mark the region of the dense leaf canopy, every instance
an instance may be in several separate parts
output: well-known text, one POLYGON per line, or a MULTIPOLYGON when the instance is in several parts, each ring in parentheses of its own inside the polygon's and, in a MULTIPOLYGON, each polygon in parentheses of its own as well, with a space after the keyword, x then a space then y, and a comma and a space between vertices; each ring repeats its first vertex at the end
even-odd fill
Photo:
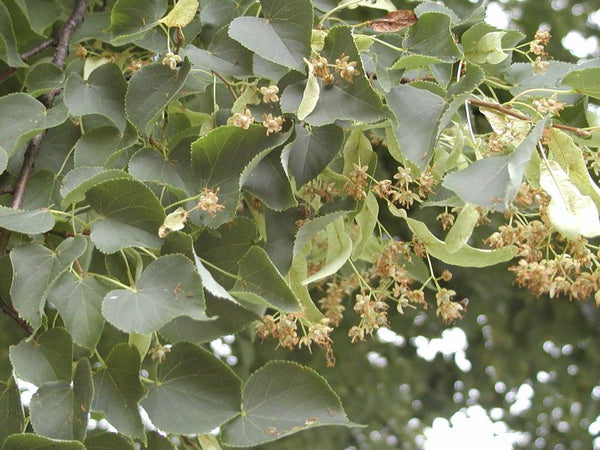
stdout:
POLYGON ((486 6, 471 1, 359 0, 7 0, 0 4, 0 310, 0 446, 4 449, 217 449, 221 446, 263 448, 418 448, 431 420, 477 404, 521 435, 514 441, 527 446, 588 448, 600 430, 599 342, 600 270, 599 235, 600 59, 577 60, 558 43, 573 28, 586 37, 599 18, 581 23, 595 2, 506 1, 515 28, 502 29, 485 22, 486 6), (35 392, 29 401, 19 390, 28 384, 35 392), (443 350, 452 335, 459 348, 443 350))

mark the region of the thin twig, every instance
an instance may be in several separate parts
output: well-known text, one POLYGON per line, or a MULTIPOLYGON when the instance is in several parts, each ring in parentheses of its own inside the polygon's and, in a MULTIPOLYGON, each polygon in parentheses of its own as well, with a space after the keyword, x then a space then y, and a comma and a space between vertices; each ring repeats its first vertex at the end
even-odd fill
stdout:
MULTIPOLYGON (((22 60, 26 60, 34 56, 47 48, 51 46, 55 43, 55 39, 51 38, 46 40, 29 50, 19 55, 22 60)), ((9 67, 9 69, 0 75, 0 83, 10 77, 18 68, 14 67, 9 67)))
POLYGON ((228 88, 234 99, 235 101, 238 98, 233 87, 231 83, 219 73, 213 70, 211 72, 221 80, 228 88))
MULTIPOLYGON (((69 51, 69 42, 76 28, 83 20, 86 11, 88 0, 77 0, 75 7, 70 16, 61 29, 56 40, 56 48, 52 62, 62 69, 69 51)), ((13 199, 11 205, 12 209, 17 209, 21 206, 34 165, 41 143, 46 133, 46 129, 32 138, 25 153, 21 170, 14 189, 13 199)), ((29 334, 33 333, 31 327, 19 317, 17 311, 1 300, 0 305, 0 309, 22 327, 29 334)), ((0 255, 5 255, 11 232, 5 229, 0 235, 0 255)), ((51 108, 57 92, 53 91, 42 96, 42 102, 47 108, 51 108)))
MULTIPOLYGON (((514 110, 508 106, 496 103, 487 102, 474 99, 469 99, 468 102, 476 106, 482 107, 495 110, 507 115, 514 117, 520 120, 532 122, 532 118, 514 110)), ((554 124, 549 125, 554 128, 560 129, 573 132, 582 137, 590 137, 592 133, 583 129, 566 125, 554 124)))
POLYGON ((21 318, 13 307, 4 302, 4 300, 0 298, 0 308, 2 311, 4 313, 12 319, 30 336, 33 332, 31 327, 25 320, 21 318))

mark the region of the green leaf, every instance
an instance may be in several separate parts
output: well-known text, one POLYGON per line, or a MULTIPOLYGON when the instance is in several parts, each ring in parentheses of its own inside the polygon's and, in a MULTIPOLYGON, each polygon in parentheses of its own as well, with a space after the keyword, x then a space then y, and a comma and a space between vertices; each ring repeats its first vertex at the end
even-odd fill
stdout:
POLYGON ((225 27, 217 32, 205 51, 193 45, 189 45, 183 48, 184 53, 190 60, 194 68, 200 68, 204 70, 213 70, 225 75, 229 75, 239 77, 249 76, 253 75, 253 60, 252 53, 229 36, 225 27))
POLYGON ((420 89, 410 85, 402 85, 391 89, 386 98, 391 109, 397 118, 398 125, 393 128, 396 138, 405 158, 412 162, 421 169, 426 167, 433 155, 433 149, 438 137, 438 127, 440 119, 445 107, 444 99, 433 93, 424 89, 420 89))
POLYGON ((73 383, 62 381, 46 383, 41 386, 32 398, 30 406, 31 422, 36 433, 54 439, 72 439, 82 441, 85 435, 88 422, 88 416, 92 400, 93 392, 91 369, 88 359, 83 359, 78 362, 73 379, 73 383))
POLYGON ((18 51, 16 38, 14 32, 12 20, 9 11, 4 3, 0 3, 0 60, 4 61, 9 67, 26 67, 27 65, 21 58, 18 51))
POLYGON ((550 159, 556 161, 568 175, 571 181, 583 195, 588 196, 593 200, 596 206, 600 208, 600 189, 590 175, 587 168, 581 149, 577 146, 569 135, 557 129, 552 129, 552 138, 548 145, 550 152, 550 159))
POLYGON ((42 209, 29 211, 18 209, 14 209, 0 205, 0 227, 13 231, 26 234, 31 234, 44 233, 50 230, 54 227, 55 221, 53 216, 49 211, 42 209))
POLYGON ((3 442, 8 435, 15 433, 20 433, 24 431, 25 421, 23 407, 21 403, 19 387, 17 386, 13 376, 11 376, 0 394, 0 415, 3 419, 0 425, 0 442, 3 442))
POLYGON ((504 211, 516 196, 522 180, 525 168, 533 153, 547 123, 547 118, 538 123, 516 149, 510 154, 497 157, 484 158, 474 162, 468 168, 448 174, 445 178, 443 186, 457 193, 461 199, 468 203, 500 211, 504 211))
POLYGON ((338 154, 342 147, 344 139, 343 129, 335 125, 328 125, 321 127, 312 127, 309 129, 300 125, 295 125, 295 132, 296 135, 295 140, 286 146, 283 151, 281 157, 284 168, 290 177, 294 177, 297 188, 314 179, 333 159, 338 154))
POLYGON ((191 23, 195 16, 199 6, 199 0, 178 0, 173 9, 165 16, 159 22, 164 24, 168 27, 177 27, 182 28, 191 23))
POLYGON ((415 70, 433 64, 437 64, 442 63, 445 61, 437 57, 415 54, 407 54, 396 61, 390 68, 390 70, 415 70))
POLYGON ((134 450, 135 448, 133 443, 130 439, 115 433, 109 432, 99 432, 89 436, 85 439, 84 443, 87 450, 134 450))
POLYGON ((101 312, 102 301, 108 289, 91 276, 80 278, 69 272, 62 274, 48 293, 48 299, 57 309, 63 320, 65 327, 70 333, 75 343, 90 350, 95 348, 102 334, 104 322, 101 312))
POLYGON ((253 321, 259 318, 258 315, 231 301, 218 298, 208 292, 205 298, 207 314, 214 320, 204 321, 198 321, 186 316, 182 316, 173 320, 159 330, 159 333, 173 343, 182 342, 202 343, 209 342, 220 337, 236 333, 240 331, 253 321))
POLYGON ((67 108, 64 104, 60 104, 49 110, 40 102, 28 94, 22 93, 14 93, 0 98, 0 123, 2 123, 2 127, 0 127, 0 141, 7 152, 10 155, 22 144, 42 130, 55 127, 63 123, 68 118, 68 112, 67 108))
POLYGON ((314 274, 303 281, 302 284, 306 285, 320 280, 336 273, 346 262, 350 258, 352 251, 352 241, 345 228, 344 220, 340 217, 331 224, 326 227, 327 243, 327 252, 324 264, 319 271, 314 274))
MULTIPOLYGON (((517 95, 522 92, 531 89, 563 89, 567 87, 563 84, 563 80, 568 74, 577 69, 577 65, 560 61, 548 61, 548 65, 547 70, 543 73, 534 73, 532 69, 531 63, 517 63, 513 64, 506 70, 504 75, 505 81, 513 85, 509 92, 513 95, 517 95)), ((563 101, 563 96, 558 96, 558 101, 563 101)), ((546 96, 547 92, 540 91, 542 96, 546 96)))
POLYGON ((123 77, 121 70, 116 64, 109 63, 101 65, 93 71, 86 81, 80 75, 74 72, 67 79, 64 90, 64 101, 68 107, 71 115, 82 116, 93 114, 99 114, 109 119, 122 133, 125 129, 126 124, 124 98, 127 88, 127 83, 123 77))
POLYGON ((465 57, 470 61, 479 64, 498 64, 505 60, 509 55, 502 50, 502 39, 506 32, 495 31, 497 32, 489 32, 480 38, 475 47, 471 52, 465 53, 465 57))
POLYGON ((581 94, 589 96, 600 100, 600 67, 592 67, 584 69, 570 72, 563 80, 564 85, 571 87, 581 94))
POLYGON ((310 368, 292 362, 282 361, 274 361, 268 363, 251 375, 244 385, 242 395, 242 412, 223 428, 223 442, 229 446, 253 446, 272 441, 305 429, 321 426, 332 425, 357 426, 350 422, 342 408, 339 398, 331 389, 326 380, 310 368))
POLYGON ((465 246, 472 234, 473 230, 479 219, 479 214, 474 205, 467 204, 460 212, 456 220, 446 237, 445 242, 447 250, 451 253, 455 253, 465 246))
POLYGON ((372 236, 376 225, 379 212, 379 206, 375 195, 371 192, 369 192, 365 200, 364 205, 360 212, 355 216, 355 220, 359 227, 359 236, 353 246, 352 255, 353 260, 359 257, 365 249, 369 240, 372 236))
POLYGON ((552 227, 564 236, 572 240, 578 240, 580 236, 593 237, 600 235, 600 220, 598 216, 598 209, 590 197, 581 194, 575 185, 570 181, 568 176, 556 161, 543 161, 540 167, 540 186, 551 198, 548 208, 548 217, 552 227))
MULTIPOLYGON (((157 431, 147 433, 146 435, 148 442, 143 448, 145 450, 176 450, 174 444, 170 441, 168 437, 160 435, 157 431)), ((204 446, 202 450, 210 450, 208 449, 204 449, 204 446)), ((111 449, 105 449, 108 450, 113 450, 111 449)))
POLYGON ((40 326, 47 293, 57 279, 75 259, 79 258, 86 251, 87 241, 82 235, 76 237, 65 239, 57 248, 55 252, 39 244, 30 244, 13 249, 10 254, 13 271, 13 278, 10 292, 13 304, 21 317, 31 324, 34 329, 40 326), (36 270, 32 271, 33 266, 36 270))
POLYGON ((120 45, 129 42, 157 25, 159 21, 164 15, 167 9, 166 0, 117 0, 112 8, 110 21, 111 25, 109 30, 113 36, 113 45, 120 45))
POLYGON ((287 276, 287 280, 290 287, 296 296, 302 308, 302 314, 307 320, 313 323, 318 323, 325 317, 321 311, 317 308, 310 295, 309 288, 302 282, 308 277, 307 263, 304 254, 300 254, 295 256, 292 262, 291 267, 287 276))
POLYGON ((260 199, 270 208, 279 211, 298 205, 292 187, 281 162, 281 151, 273 151, 260 161, 248 175, 244 181, 242 187, 260 199))
POLYGON ((310 0, 297 0, 292 3, 286 0, 260 0, 263 17, 239 17, 233 20, 229 27, 229 35, 251 51, 268 60, 301 72, 305 71, 303 57, 310 57, 310 48, 313 19, 313 10, 310 0))
POLYGON ((90 236, 98 249, 104 253, 113 253, 123 248, 134 246, 157 248, 161 246, 161 241, 157 234, 160 226, 164 222, 165 216, 164 211, 159 201, 150 189, 138 181, 125 179, 112 179, 95 185, 88 190, 85 195, 89 204, 101 217, 93 223, 90 236))
POLYGON ((253 302, 256 301, 262 303, 266 306, 271 306, 285 312, 299 312, 301 309, 295 296, 281 275, 269 259, 267 253, 261 248, 257 246, 253 246, 239 262, 239 275, 243 280, 237 282, 232 293, 234 297, 253 302), (250 296, 244 295, 248 293, 254 294, 260 298, 250 296))
POLYGON ((291 208, 285 211, 275 211, 268 209, 264 211, 266 236, 264 248, 273 263, 282 275, 286 275, 292 262, 295 235, 298 229, 297 220, 301 219, 302 217, 298 208, 291 208))
POLYGON ((15 434, 10 436, 4 441, 3 450, 86 450, 86 447, 80 441, 73 441, 55 440, 27 433, 25 434, 15 434))
POLYGON ((49 91, 61 88, 64 82, 64 73, 58 66, 52 63, 42 62, 30 68, 25 79, 25 86, 29 94, 36 97, 49 91))
POLYGON ((7 166, 8 162, 8 156, 5 150, 1 147, 0 148, 0 175, 3 173, 7 166))
POLYGON ((116 169, 106 170, 102 167, 83 167, 76 168, 71 171, 64 177, 61 188, 61 194, 63 197, 62 205, 66 206, 77 203, 85 199, 85 193, 92 187, 105 181, 117 178, 130 178, 128 173, 116 169))
POLYGON ((133 177, 141 181, 150 181, 176 188, 180 191, 187 191, 186 187, 178 172, 171 161, 170 161, 153 149, 145 148, 135 154, 130 160, 128 170, 133 177))
POLYGON ((141 402, 154 425, 164 432, 180 434, 199 434, 208 433, 238 414, 241 397, 241 380, 225 363, 211 353, 193 344, 187 343, 173 345, 164 362, 157 366, 157 383, 148 385, 148 396, 141 402))
POLYGON ((310 69, 308 75, 307 81, 305 86, 300 104, 298 105, 296 114, 299 120, 304 120, 315 108, 318 102, 320 93, 320 87, 317 78, 314 74, 312 69, 310 69))
POLYGON ((304 223, 298 231, 294 244, 293 255, 295 256, 300 253, 305 244, 309 242, 313 236, 341 217, 347 216, 348 211, 337 211, 332 213, 314 218, 304 223))
POLYGON ((423 244, 430 255, 448 264, 463 267, 485 267, 497 264, 511 260, 517 253, 516 247, 512 246, 508 246, 493 250, 484 250, 465 245, 458 250, 450 252, 445 242, 440 240, 434 236, 424 223, 414 219, 408 218, 405 210, 400 210, 388 202, 388 208, 393 215, 405 219, 410 229, 413 233, 423 244))
POLYGON ((191 157, 192 168, 199 182, 198 189, 206 187, 214 191, 218 188, 219 203, 225 206, 224 210, 217 212, 215 217, 204 211, 198 213, 199 221, 203 224, 214 228, 232 219, 238 206, 241 186, 253 169, 270 151, 286 142, 291 133, 291 128, 287 131, 273 134, 267 137, 264 127, 260 125, 253 125, 247 130, 232 125, 217 128, 199 139, 192 144, 191 157))
MULTIPOLYGON (((343 53, 349 57, 349 61, 357 62, 356 68, 360 75, 354 79, 353 83, 349 83, 344 80, 331 84, 324 84, 319 79, 320 93, 318 101, 311 113, 304 120, 311 125, 318 126, 333 123, 337 120, 353 120, 361 122, 375 122, 390 116, 389 112, 378 95, 373 89, 365 74, 365 70, 362 65, 360 56, 354 42, 350 28, 344 26, 331 29, 325 39, 325 46, 321 54, 332 63, 343 53)), ((306 84, 306 80, 289 85, 282 94, 280 105, 283 112, 292 113, 297 111, 302 100, 306 84)))
POLYGON ((42 386, 45 382, 63 381, 70 384, 72 377, 72 364, 73 346, 71 337, 65 329, 57 327, 47 331, 30 341, 23 341, 16 345, 10 347, 10 360, 16 375, 20 378, 30 382, 37 386, 42 386))
POLYGON ((110 167, 117 161, 126 150, 136 143, 138 135, 135 129, 131 124, 128 124, 123 132, 112 126, 102 126, 87 132, 79 138, 76 144, 74 154, 74 163, 75 167, 105 166, 110 167))
POLYGON ((92 410, 104 412, 108 421, 120 432, 128 436, 137 437, 143 436, 144 429, 138 409, 138 403, 147 391, 139 380, 140 356, 136 348, 123 343, 114 346, 105 361, 106 365, 102 366, 93 376, 93 381, 95 390, 92 405, 92 410))
POLYGON ((407 35, 403 42, 403 47, 413 53, 439 58, 447 62, 453 62, 462 57, 462 54, 452 35, 451 28, 451 19, 447 14, 436 12, 425 12, 419 16, 417 23, 410 27, 407 35))
POLYGON ((207 319, 204 309, 204 299, 201 280, 192 262, 182 255, 165 255, 154 261, 145 268, 135 288, 113 290, 107 293, 102 304, 102 313, 109 322, 122 331, 147 335, 157 330, 175 318, 184 315, 196 319, 203 320, 207 319))
POLYGON ((191 65, 187 57, 180 68, 172 71, 169 66, 158 63, 148 65, 137 71, 130 80, 125 100, 126 113, 128 118, 142 133, 149 134, 153 122, 159 114, 173 99, 177 95, 184 85, 191 69, 191 65))
MULTIPOLYGON (((249 250, 254 245, 258 242, 258 233, 256 227, 252 221, 244 217, 238 217, 233 223, 224 225, 218 229, 216 234, 205 232, 196 240, 195 247, 198 256, 226 272, 233 274, 237 274, 239 267, 239 263, 242 258, 249 250)), ((212 274, 217 282, 229 290, 233 285, 232 278, 218 271, 214 271, 212 274)))

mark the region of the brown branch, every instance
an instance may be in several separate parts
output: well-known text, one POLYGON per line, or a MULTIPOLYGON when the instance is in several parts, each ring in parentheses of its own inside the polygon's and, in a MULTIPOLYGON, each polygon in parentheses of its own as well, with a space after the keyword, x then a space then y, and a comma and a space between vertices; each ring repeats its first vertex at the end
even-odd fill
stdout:
MULTIPOLYGON (((51 38, 46 40, 29 50, 19 55, 22 60, 26 60, 34 56, 47 48, 55 44, 55 39, 51 38)), ((0 83, 10 77, 17 69, 16 67, 11 67, 6 71, 0 75, 0 83)))
MULTIPOLYGON (((495 110, 507 115, 514 117, 520 120, 532 122, 532 118, 514 110, 509 106, 496 103, 487 102, 474 99, 468 99, 467 101, 471 104, 476 106, 495 110)), ((566 125, 556 124, 552 123, 550 126, 554 128, 573 132, 582 137, 591 137, 591 132, 583 129, 566 125)))
MULTIPOLYGON (((11 205, 12 209, 17 209, 21 206, 34 166, 41 144, 46 133, 46 129, 32 138, 25 153, 22 167, 15 185, 13 199, 11 205)), ((56 48, 52 62, 62 69, 69 51, 69 42, 76 28, 83 20, 87 5, 88 0, 77 0, 75 7, 70 16, 61 29, 56 40, 56 48)), ((1 300, 0 305, 0 309, 15 321, 26 331, 30 334, 32 331, 30 326, 20 318, 16 310, 1 300)), ((11 232, 5 228, 0 235, 0 255, 5 255, 11 232)), ((57 91, 53 91, 43 95, 41 101, 47 108, 51 108, 57 91)))
POLYGON ((223 82, 227 87, 235 100, 238 98, 232 85, 224 76, 217 72, 213 70, 211 72, 223 82))
POLYGON ((21 318, 13 307, 4 302, 4 300, 0 298, 0 309, 8 316, 12 319, 30 336, 33 332, 31 327, 25 320, 21 318))

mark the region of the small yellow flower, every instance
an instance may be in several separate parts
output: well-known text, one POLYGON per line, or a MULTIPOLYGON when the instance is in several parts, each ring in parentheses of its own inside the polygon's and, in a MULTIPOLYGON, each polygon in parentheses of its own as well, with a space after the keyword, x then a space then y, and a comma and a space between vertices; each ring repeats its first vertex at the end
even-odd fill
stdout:
POLYGON ((216 213, 220 211, 225 209, 224 205, 218 203, 219 201, 218 195, 219 189, 218 187, 215 191, 204 187, 204 192, 200 197, 198 202, 196 208, 209 213, 212 217, 216 216, 216 213))
POLYGON ((277 94, 279 93, 279 88, 275 85, 271 85, 273 86, 266 87, 262 87, 261 86, 260 91, 263 96, 263 102, 266 103, 275 102, 279 101, 279 98, 277 94))
POLYGON ((162 62, 162 64, 168 66, 171 70, 175 70, 177 66, 178 63, 182 61, 182 59, 179 55, 175 54, 172 52, 168 52, 162 62))
POLYGON ((244 114, 240 113, 235 113, 231 119, 230 117, 230 122, 234 125, 242 128, 247 130, 254 121, 254 119, 249 109, 246 109, 244 114))

